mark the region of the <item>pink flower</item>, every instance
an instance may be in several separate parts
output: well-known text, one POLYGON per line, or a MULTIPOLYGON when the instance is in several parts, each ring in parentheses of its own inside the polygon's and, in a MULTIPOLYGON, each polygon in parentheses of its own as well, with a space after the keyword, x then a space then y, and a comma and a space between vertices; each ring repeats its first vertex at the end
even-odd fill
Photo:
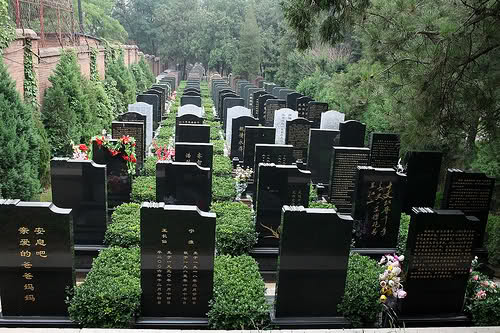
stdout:
POLYGON ((485 291, 484 290, 480 290, 476 295, 476 298, 482 300, 480 299, 485 299, 486 297, 487 296, 485 291))
POLYGON ((483 281, 482 280, 481 285, 485 287, 489 287, 489 282, 487 281, 483 281))
POLYGON ((403 291, 405 290, 399 289, 401 290, 398 290, 397 294, 397 298, 400 298, 401 299, 406 297, 407 296, 407 292, 403 291))
POLYGON ((476 275, 472 278, 476 281, 478 281, 479 277, 480 276, 476 275))

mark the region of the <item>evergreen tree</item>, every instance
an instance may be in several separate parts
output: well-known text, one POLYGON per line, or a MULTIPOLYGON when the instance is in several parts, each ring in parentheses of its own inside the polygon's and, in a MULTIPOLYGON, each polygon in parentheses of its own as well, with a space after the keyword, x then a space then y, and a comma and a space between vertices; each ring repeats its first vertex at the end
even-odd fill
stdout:
POLYGON ((237 57, 236 64, 233 66, 235 75, 238 75, 248 80, 254 79, 259 74, 261 50, 261 44, 259 27, 258 27, 253 3, 249 3, 245 16, 245 21, 240 30, 239 53, 237 57))
POLYGON ((38 165, 40 155, 38 145, 38 137, 33 119, 31 108, 23 103, 16 89, 14 81, 9 76, 3 63, 0 58, 0 145, 2 152, 2 156, 0 159, 0 197, 16 199, 29 200, 40 191, 40 183, 38 179, 38 165))
POLYGON ((95 81, 84 79, 84 92, 89 105, 91 112, 92 121, 86 126, 91 134, 91 136, 99 135, 103 129, 110 130, 111 126, 111 123, 115 117, 113 106, 111 99, 107 94, 103 84, 101 81, 95 81))
POLYGON ((122 54, 118 57, 106 65, 106 80, 114 80, 116 83, 116 88, 122 94, 121 102, 119 106, 119 113, 126 112, 128 108, 128 104, 132 104, 135 103, 136 95, 136 83, 134 77, 129 69, 125 66, 123 56, 122 54))

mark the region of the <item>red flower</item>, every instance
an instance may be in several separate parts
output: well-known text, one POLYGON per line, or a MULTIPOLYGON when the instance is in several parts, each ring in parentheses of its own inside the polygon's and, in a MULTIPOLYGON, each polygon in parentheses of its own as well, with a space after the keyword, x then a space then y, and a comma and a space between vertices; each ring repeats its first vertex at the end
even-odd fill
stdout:
POLYGON ((136 163, 137 161, 137 160, 135 156, 136 155, 132 155, 130 156, 130 160, 132 163, 136 163))
POLYGON ((113 150, 109 150, 113 157, 114 156, 115 156, 119 154, 119 151, 113 150))
POLYGON ((84 144, 80 144, 79 147, 79 149, 83 152, 84 152, 88 151, 88 147, 84 144))
POLYGON ((122 158, 127 161, 131 160, 130 159, 129 156, 125 155, 122 155, 122 158))
POLYGON ((104 137, 101 138, 103 139, 101 139, 97 137, 96 138, 96 142, 100 147, 103 143, 104 139, 104 137))
POLYGON ((128 136, 122 136, 122 138, 120 139, 123 144, 126 144, 130 142, 130 137, 128 136))
POLYGON ((135 147, 136 145, 135 141, 133 144, 132 142, 132 147, 135 147))

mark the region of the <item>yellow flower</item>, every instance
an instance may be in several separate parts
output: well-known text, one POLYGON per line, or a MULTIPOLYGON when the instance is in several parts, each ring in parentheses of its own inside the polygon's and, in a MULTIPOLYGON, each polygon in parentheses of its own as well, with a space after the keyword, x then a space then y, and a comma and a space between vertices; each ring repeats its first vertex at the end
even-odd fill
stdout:
POLYGON ((380 301, 383 303, 385 303, 387 299, 388 298, 384 295, 381 295, 380 297, 380 301))
POLYGON ((388 271, 392 271, 393 267, 392 265, 388 266, 387 269, 388 271))

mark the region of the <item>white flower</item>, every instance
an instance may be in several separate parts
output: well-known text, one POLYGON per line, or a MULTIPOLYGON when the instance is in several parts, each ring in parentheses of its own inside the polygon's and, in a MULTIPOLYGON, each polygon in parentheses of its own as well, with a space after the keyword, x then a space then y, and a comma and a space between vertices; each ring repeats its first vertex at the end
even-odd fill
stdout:
POLYGON ((392 287, 394 286, 394 281, 392 280, 389 281, 389 286, 392 287))
POLYGON ((386 258, 384 255, 379 262, 380 265, 384 264, 386 262, 386 258))
POLYGON ((382 281, 381 280, 380 285, 382 288, 386 287, 387 284, 386 281, 382 281))
POLYGON ((404 261, 405 258, 404 255, 402 255, 398 257, 400 262, 404 261))
POLYGON ((397 276, 398 275, 401 273, 401 268, 399 267, 395 267, 393 270, 393 274, 397 276))

